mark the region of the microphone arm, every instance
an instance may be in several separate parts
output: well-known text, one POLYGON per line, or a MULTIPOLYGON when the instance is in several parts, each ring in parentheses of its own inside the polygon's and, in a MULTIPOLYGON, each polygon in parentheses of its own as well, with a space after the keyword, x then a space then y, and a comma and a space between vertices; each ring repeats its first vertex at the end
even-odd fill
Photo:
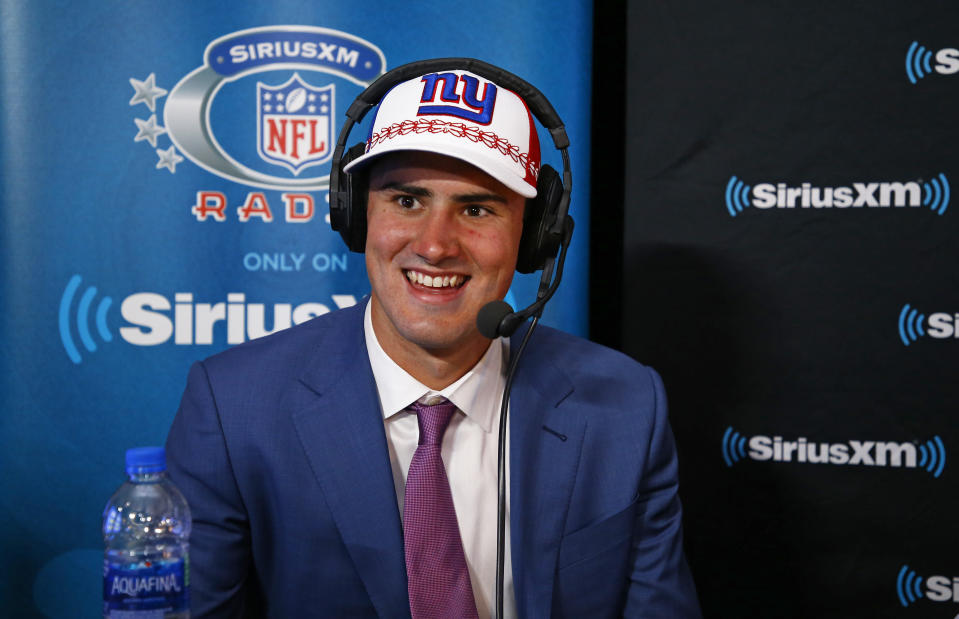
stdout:
POLYGON ((571 217, 566 217, 563 226, 563 235, 559 257, 550 257, 545 264, 536 299, 533 304, 518 312, 513 312, 509 305, 501 301, 490 303, 483 307, 477 320, 481 332, 488 337, 511 336, 522 323, 532 316, 534 317, 515 354, 511 354, 501 406, 498 439, 498 495, 495 606, 497 619, 503 618, 504 590, 506 503, 507 494, 506 483, 506 436, 508 425, 508 405, 514 378, 522 354, 543 312, 544 306, 554 294, 562 278, 564 264, 574 225, 571 217), (488 334, 492 327, 496 330, 493 334, 488 334), (554 262, 556 274, 553 279, 554 262), (504 313, 501 319, 495 320, 504 313))
POLYGON ((508 369, 505 388, 501 405, 498 439, 498 499, 496 561, 497 566, 495 591, 496 619, 503 618, 504 595, 505 541, 506 509, 506 451, 507 413, 509 398, 518 362, 540 318, 537 313, 524 336, 518 349, 512 359, 508 369))

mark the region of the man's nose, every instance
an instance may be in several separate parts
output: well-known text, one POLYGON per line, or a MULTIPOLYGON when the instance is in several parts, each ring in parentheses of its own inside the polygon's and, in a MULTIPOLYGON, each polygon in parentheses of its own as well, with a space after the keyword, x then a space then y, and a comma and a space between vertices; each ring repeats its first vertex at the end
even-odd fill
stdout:
POLYGON ((416 232, 416 236, 413 247, 415 252, 428 263, 435 264, 448 257, 456 255, 459 251, 459 231, 454 214, 446 209, 431 209, 421 221, 422 224, 416 232))

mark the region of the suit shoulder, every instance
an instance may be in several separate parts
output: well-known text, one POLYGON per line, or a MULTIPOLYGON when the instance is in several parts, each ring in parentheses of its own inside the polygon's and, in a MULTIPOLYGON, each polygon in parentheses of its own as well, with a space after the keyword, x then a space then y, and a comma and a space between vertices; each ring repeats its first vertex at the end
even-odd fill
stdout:
POLYGON ((524 359, 521 364, 531 363, 541 368, 543 376, 563 376, 572 388, 573 397, 579 406, 589 406, 596 409, 597 415, 601 408, 607 414, 618 415, 623 411, 638 410, 647 411, 644 417, 652 418, 653 411, 665 411, 666 395, 661 378, 654 369, 639 362, 620 352, 577 336, 546 327, 541 334, 537 332, 531 340, 527 351, 529 359, 524 359))
POLYGON ((537 354, 551 358, 554 365, 573 371, 594 371, 598 368, 618 376, 659 378, 654 369, 641 363, 621 352, 583 338, 550 327, 540 326, 530 343, 531 349, 535 341, 537 354))
POLYGON ((237 345, 209 357, 202 362, 211 374, 225 372, 242 374, 246 369, 267 367, 281 365, 285 367, 305 363, 316 355, 317 348, 328 333, 345 334, 358 329, 361 339, 364 304, 334 311, 311 319, 305 322, 263 337, 237 345))

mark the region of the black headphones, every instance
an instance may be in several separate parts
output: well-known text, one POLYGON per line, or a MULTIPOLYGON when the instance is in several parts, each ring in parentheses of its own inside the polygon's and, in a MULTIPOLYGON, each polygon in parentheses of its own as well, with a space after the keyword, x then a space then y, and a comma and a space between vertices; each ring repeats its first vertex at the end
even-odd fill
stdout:
POLYGON ((330 175, 330 221, 332 229, 339 232, 350 250, 360 253, 365 251, 367 229, 366 210, 368 195, 368 179, 364 172, 348 174, 343 171, 346 164, 365 153, 365 143, 361 142, 345 150, 350 130, 396 85, 424 74, 453 70, 469 71, 517 94, 536 118, 551 134, 555 148, 560 151, 563 162, 563 178, 549 165, 542 165, 537 182, 537 196, 527 201, 516 269, 519 273, 531 273, 544 268, 548 260, 555 257, 564 239, 567 245, 573 229, 568 215, 572 178, 568 153, 569 140, 562 121, 550 103, 540 91, 514 74, 479 60, 468 58, 442 58, 405 64, 382 75, 357 97, 346 112, 348 119, 342 128, 333 154, 330 175))

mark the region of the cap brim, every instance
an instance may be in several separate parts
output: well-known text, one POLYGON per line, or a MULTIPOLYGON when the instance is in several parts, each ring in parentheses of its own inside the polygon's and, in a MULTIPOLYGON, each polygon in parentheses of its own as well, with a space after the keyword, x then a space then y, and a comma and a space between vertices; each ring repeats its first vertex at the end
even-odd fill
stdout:
POLYGON ((514 171, 494 160, 478 156, 475 151, 461 153, 447 145, 438 145, 434 143, 416 143, 404 142, 395 145, 385 144, 378 145, 375 151, 366 153, 348 163, 343 169, 347 174, 357 171, 367 166, 372 160, 389 153, 407 151, 429 152, 451 157, 473 165, 501 183, 511 190, 526 198, 534 198, 537 194, 537 190, 522 179, 517 176, 514 171))

